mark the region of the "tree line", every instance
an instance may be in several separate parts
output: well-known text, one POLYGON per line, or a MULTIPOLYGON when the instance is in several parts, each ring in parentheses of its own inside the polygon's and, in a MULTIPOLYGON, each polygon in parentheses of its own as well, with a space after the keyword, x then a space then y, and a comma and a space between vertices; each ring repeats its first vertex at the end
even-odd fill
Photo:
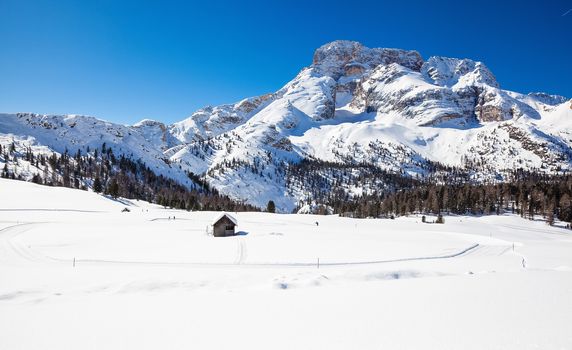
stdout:
MULTIPOLYGON (((392 172, 367 163, 347 164, 310 159, 274 168, 275 173, 269 173, 262 162, 255 160, 251 165, 231 158, 223 165, 230 168, 247 165, 253 173, 282 177, 290 194, 300 198, 299 206, 313 202, 323 205, 324 213, 328 212, 327 207, 333 208, 334 213, 358 217, 389 217, 420 213, 441 214, 466 214, 485 215, 509 212, 518 214, 525 218, 543 217, 550 225, 557 218, 563 221, 572 222, 572 176, 566 173, 548 174, 541 172, 518 170, 505 173, 501 179, 484 180, 475 178, 475 174, 465 169, 450 167, 437 163, 431 163, 426 176, 411 176, 402 172, 392 172)), ((79 150, 72 154, 66 150, 61 154, 35 154, 30 147, 17 148, 15 143, 0 146, 0 158, 4 160, 4 166, 0 171, 0 177, 22 179, 22 171, 9 170, 8 163, 15 168, 32 167, 32 181, 41 184, 93 190, 115 198, 120 197, 143 200, 178 209, 200 210, 256 211, 261 209, 220 194, 208 185, 204 178, 189 171, 186 176, 194 183, 191 187, 184 186, 174 180, 155 173, 142 160, 135 160, 124 154, 116 155, 111 147, 107 147, 105 143, 95 149, 79 150)), ((270 201, 265 209, 270 212, 275 211, 274 201, 270 201)))
POLYGON ((487 183, 464 182, 466 183, 420 181, 415 186, 391 192, 384 192, 377 194, 360 196, 352 199, 342 207, 332 203, 335 211, 340 213, 349 210, 357 217, 386 217, 425 213, 438 215, 443 214, 450 214, 497 215, 508 212, 518 214, 524 218, 533 219, 538 216, 544 218, 548 224, 554 224, 555 217, 568 223, 572 222, 572 176, 567 174, 551 175, 543 173, 527 172, 519 170, 511 173, 506 180, 487 183))
POLYGON ((88 148, 82 153, 79 149, 72 155, 66 150, 60 155, 56 153, 46 154, 35 154, 30 147, 17 151, 15 143, 2 147, 0 145, 0 155, 3 159, 5 164, 0 173, 0 177, 23 180, 22 171, 10 170, 8 166, 8 161, 15 168, 26 166, 32 174, 32 182, 45 185, 68 187, 86 190, 91 187, 95 192, 100 193, 116 198, 120 197, 143 200, 172 208, 190 210, 245 211, 259 211, 259 208, 234 200, 212 188, 199 176, 191 172, 186 173, 193 184, 190 188, 182 185, 175 180, 156 174, 142 160, 134 160, 125 154, 115 155, 113 149, 104 143, 100 147, 93 149, 88 148))

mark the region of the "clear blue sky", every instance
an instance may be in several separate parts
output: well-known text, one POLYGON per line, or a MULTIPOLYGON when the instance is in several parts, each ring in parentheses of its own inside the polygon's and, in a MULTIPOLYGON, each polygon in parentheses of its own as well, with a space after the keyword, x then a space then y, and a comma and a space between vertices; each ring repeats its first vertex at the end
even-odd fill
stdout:
POLYGON ((236 102, 243 98, 277 90, 311 62, 313 51, 322 44, 337 39, 357 40, 370 47, 393 47, 418 50, 424 58, 436 55, 484 60, 504 88, 523 92, 540 91, 572 97, 572 12, 563 16, 572 6, 572 1, 509 1, 453 1, 314 1, 198 1, 120 1, 58 0, 48 1, 0 0, 0 112, 74 113, 86 114, 121 123, 132 123, 146 117, 170 123, 183 119, 202 106, 236 102))

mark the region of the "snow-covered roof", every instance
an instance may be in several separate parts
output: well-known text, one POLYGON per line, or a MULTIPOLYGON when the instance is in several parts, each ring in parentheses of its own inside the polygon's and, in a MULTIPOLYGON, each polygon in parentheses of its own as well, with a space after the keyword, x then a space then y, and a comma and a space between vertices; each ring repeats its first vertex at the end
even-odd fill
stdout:
POLYGON ((214 219, 211 224, 212 225, 216 224, 217 222, 225 216, 230 220, 236 225, 238 225, 238 223, 236 219, 227 213, 225 212, 223 212, 214 219))

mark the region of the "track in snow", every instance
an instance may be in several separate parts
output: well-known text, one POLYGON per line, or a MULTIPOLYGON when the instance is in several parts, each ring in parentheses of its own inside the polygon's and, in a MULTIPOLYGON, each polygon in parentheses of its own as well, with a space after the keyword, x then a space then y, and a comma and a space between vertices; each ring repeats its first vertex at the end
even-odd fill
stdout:
POLYGON ((21 261, 30 262, 46 262, 51 261, 54 259, 37 253, 28 247, 23 246, 14 241, 17 236, 27 231, 31 227, 43 223, 37 223, 24 223, 13 225, 0 229, 0 259, 7 261, 9 261, 15 258, 21 261))
MULTIPOLYGON (((315 267, 316 263, 310 262, 265 263, 245 263, 248 255, 245 237, 237 236, 237 257, 233 263, 186 262, 163 262, 141 261, 110 260, 100 259, 75 259, 76 264, 110 264, 133 265, 160 266, 203 267, 218 267, 244 266, 253 267, 315 267)), ((22 228, 46 223, 24 223, 10 226, 0 230, 0 257, 4 256, 7 260, 9 254, 10 254, 28 262, 44 262, 70 264, 70 259, 61 259, 38 254, 28 247, 20 245, 13 241, 16 236, 28 230, 22 228)), ((399 262, 424 260, 448 259, 462 256, 480 247, 479 244, 475 244, 451 254, 435 256, 413 257, 395 259, 349 262, 321 262, 320 266, 324 267, 329 266, 339 266, 366 265, 399 262)))
POLYGON ((472 257, 476 256, 501 256, 513 248, 511 246, 497 245, 480 245, 466 254, 467 255, 472 257))
POLYGON ((244 265, 247 258, 247 248, 246 241, 244 237, 238 236, 237 240, 239 245, 239 253, 237 263, 239 265, 244 265))
MULTIPOLYGON (((105 259, 76 259, 76 264, 106 264, 183 267, 231 267, 235 266, 254 267, 316 267, 316 262, 307 262, 247 263, 248 253, 246 238, 237 235, 237 252, 233 263, 201 262, 152 261, 109 260, 105 259)), ((37 263, 50 263, 71 264, 71 260, 52 257, 41 254, 27 246, 19 244, 13 239, 35 225, 47 224, 47 222, 23 223, 6 227, 0 230, 0 259, 9 260, 16 258, 22 261, 37 263)), ((428 256, 399 258, 395 259, 385 259, 362 261, 354 261, 320 262, 321 267, 369 265, 411 261, 430 260, 448 259, 466 256, 500 256, 509 251, 512 247, 474 244, 451 254, 428 256)))
MULTIPOLYGON (((119 264, 139 264, 146 265, 169 266, 195 266, 199 267, 220 266, 229 267, 233 266, 264 267, 315 267, 317 263, 311 262, 268 263, 244 263, 245 257, 240 252, 236 263, 209 263, 167 262, 156 262, 134 261, 107 260, 91 259, 82 259, 76 260, 76 263, 96 263, 119 264)), ((329 266, 341 266, 364 265, 382 264, 387 263, 412 261, 425 260, 430 260, 447 259, 459 257, 478 247, 479 243, 473 245, 453 254, 438 256, 412 257, 386 260, 360 261, 356 262, 334 262, 328 263, 320 262, 320 267, 329 266)))

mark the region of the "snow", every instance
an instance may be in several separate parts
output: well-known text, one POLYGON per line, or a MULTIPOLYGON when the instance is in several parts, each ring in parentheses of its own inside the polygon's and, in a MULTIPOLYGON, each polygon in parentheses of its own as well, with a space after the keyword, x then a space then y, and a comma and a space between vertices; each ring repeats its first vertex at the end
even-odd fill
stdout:
MULTIPOLYGON (((202 108, 185 120, 169 125, 146 119, 132 126, 118 125, 87 116, 57 116, 30 114, 0 114, 0 144, 6 146, 14 142, 21 153, 29 146, 36 153, 51 154, 98 148, 105 142, 114 152, 144 161, 156 174, 167 176, 189 187, 194 185, 185 172, 189 171, 201 177, 221 193, 262 208, 273 199, 279 212, 289 212, 309 201, 307 184, 285 182, 287 164, 312 159, 349 165, 364 162, 399 174, 426 175, 432 161, 474 172, 476 180, 500 179, 511 170, 519 168, 554 173, 572 169, 572 109, 564 97, 540 93, 524 94, 501 89, 492 72, 482 62, 436 56, 424 61, 416 51, 380 48, 368 48, 357 42, 340 40, 325 44, 316 50, 312 64, 275 93, 245 99, 236 103, 202 108)), ((24 161, 17 166, 8 160, 7 169, 28 180, 43 171, 24 161)), ((344 185, 347 195, 372 193, 362 186, 344 185)))
POLYGON ((211 221, 211 225, 213 225, 218 222, 221 218, 226 217, 230 220, 236 225, 238 225, 238 223, 236 219, 232 216, 229 214, 225 212, 223 212, 216 216, 214 220, 211 221))
POLYGON ((337 79, 343 72, 347 66, 351 66, 360 65, 372 68, 378 65, 396 63, 411 69, 417 70, 421 67, 423 60, 418 52, 413 50, 409 51, 407 50, 387 48, 368 48, 364 46, 359 42, 343 40, 338 40, 323 45, 315 51, 313 59, 313 66, 317 68, 320 72, 333 77, 337 79))
POLYGON ((334 213, 334 211, 332 207, 317 203, 313 202, 314 203, 307 204, 302 206, 297 212, 297 214, 330 214, 330 215, 334 213))
POLYGON ((41 186, 0 178, 0 349, 72 349, 83 348, 106 349, 225 349, 232 348, 267 349, 318 348, 341 349, 572 349, 572 334, 568 331, 572 316, 572 242, 571 231, 510 215, 482 217, 446 216, 444 225, 423 223, 418 216, 404 217, 393 220, 343 218, 334 216, 256 213, 233 213, 241 228, 240 236, 219 238, 206 235, 206 228, 218 213, 168 210, 142 201, 114 200, 86 191, 41 186), (128 206, 131 212, 120 212, 128 206))
POLYGON ((259 111, 274 100, 275 96, 272 94, 268 94, 260 96, 248 98, 234 104, 221 105, 216 107, 208 106, 197 111, 188 118, 182 121, 175 123, 169 127, 171 133, 175 138, 184 143, 214 137, 231 130, 236 127, 244 123, 259 111))
POLYGON ((167 165, 168 160, 161 150, 171 146, 172 138, 164 133, 165 126, 161 123, 151 123, 147 120, 132 127, 112 123, 88 116, 72 116, 28 114, 6 114, 0 113, 0 144, 5 146, 12 142, 19 144, 21 150, 28 146, 36 153, 46 153, 50 150, 58 154, 62 154, 67 150, 71 156, 79 150, 85 155, 88 149, 93 150, 100 149, 104 142, 107 148, 111 148, 116 156, 123 154, 135 160, 141 160, 158 175, 162 175, 174 179, 184 186, 192 187, 193 183, 178 166, 167 165))
POLYGON ((490 70, 481 62, 476 62, 469 59, 461 59, 433 56, 428 59, 421 68, 421 73, 432 82, 438 85, 446 87, 479 85, 484 84, 494 87, 499 87, 498 83, 490 70))

